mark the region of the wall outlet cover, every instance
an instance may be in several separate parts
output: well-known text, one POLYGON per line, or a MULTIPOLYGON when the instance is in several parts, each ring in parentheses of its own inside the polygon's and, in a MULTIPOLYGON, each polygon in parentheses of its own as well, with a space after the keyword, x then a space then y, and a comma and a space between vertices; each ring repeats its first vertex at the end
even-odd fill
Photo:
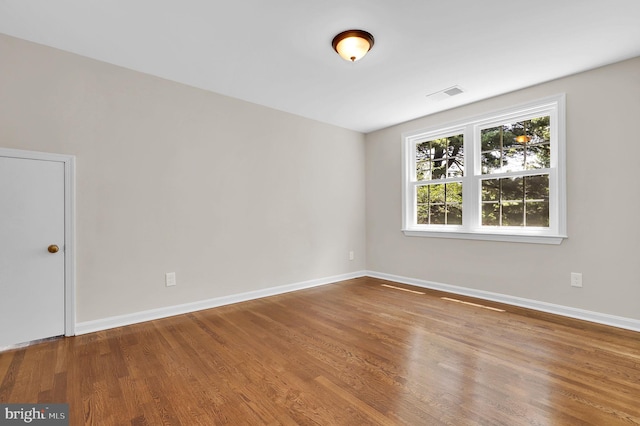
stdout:
POLYGON ((165 284, 168 288, 170 286, 174 286, 177 284, 176 281, 176 276, 175 272, 170 272, 165 274, 165 284))

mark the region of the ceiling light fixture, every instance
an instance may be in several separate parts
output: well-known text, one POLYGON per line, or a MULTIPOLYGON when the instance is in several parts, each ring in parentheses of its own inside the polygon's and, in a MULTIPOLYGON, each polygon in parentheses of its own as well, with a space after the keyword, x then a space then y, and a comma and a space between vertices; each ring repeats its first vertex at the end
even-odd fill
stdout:
POLYGON ((365 56, 368 51, 374 46, 374 38, 372 34, 362 30, 347 30, 335 36, 332 42, 332 45, 334 49, 340 56, 346 60, 353 62, 360 59, 365 56))

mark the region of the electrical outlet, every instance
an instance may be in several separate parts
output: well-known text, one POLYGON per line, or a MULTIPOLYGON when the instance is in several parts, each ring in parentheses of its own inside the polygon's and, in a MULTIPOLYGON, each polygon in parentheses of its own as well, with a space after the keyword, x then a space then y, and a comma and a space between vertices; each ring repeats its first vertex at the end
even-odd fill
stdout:
POLYGON ((171 286, 175 286, 177 284, 176 279, 176 273, 174 272, 170 272, 165 274, 165 283, 167 287, 171 286))
POLYGON ((582 273, 578 273, 572 272, 571 275, 571 282, 570 282, 572 287, 583 287, 582 282, 582 273))
POLYGON ((354 251, 349 251, 349 260, 352 261, 353 261, 355 257, 354 256, 354 251))

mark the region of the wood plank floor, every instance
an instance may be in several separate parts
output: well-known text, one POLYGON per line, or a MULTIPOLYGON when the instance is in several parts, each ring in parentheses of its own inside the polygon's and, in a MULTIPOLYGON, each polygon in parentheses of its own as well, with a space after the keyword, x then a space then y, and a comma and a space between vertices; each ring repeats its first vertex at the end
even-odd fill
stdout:
POLYGON ((302 291, 71 338, 61 338, 0 354, 0 402, 44 403, 69 402, 71 425, 396 425, 619 425, 640 424, 640 333, 622 330, 370 278, 362 278, 302 291))

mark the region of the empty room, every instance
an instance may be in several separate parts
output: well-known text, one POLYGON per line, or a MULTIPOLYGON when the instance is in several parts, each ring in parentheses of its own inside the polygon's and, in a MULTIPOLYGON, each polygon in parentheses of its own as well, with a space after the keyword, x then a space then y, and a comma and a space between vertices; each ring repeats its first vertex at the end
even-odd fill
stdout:
POLYGON ((277 1, 88 1, 0 0, 0 425, 640 425, 640 194, 637 161, 640 147, 640 2, 634 0, 437 2, 410 0, 277 1))

